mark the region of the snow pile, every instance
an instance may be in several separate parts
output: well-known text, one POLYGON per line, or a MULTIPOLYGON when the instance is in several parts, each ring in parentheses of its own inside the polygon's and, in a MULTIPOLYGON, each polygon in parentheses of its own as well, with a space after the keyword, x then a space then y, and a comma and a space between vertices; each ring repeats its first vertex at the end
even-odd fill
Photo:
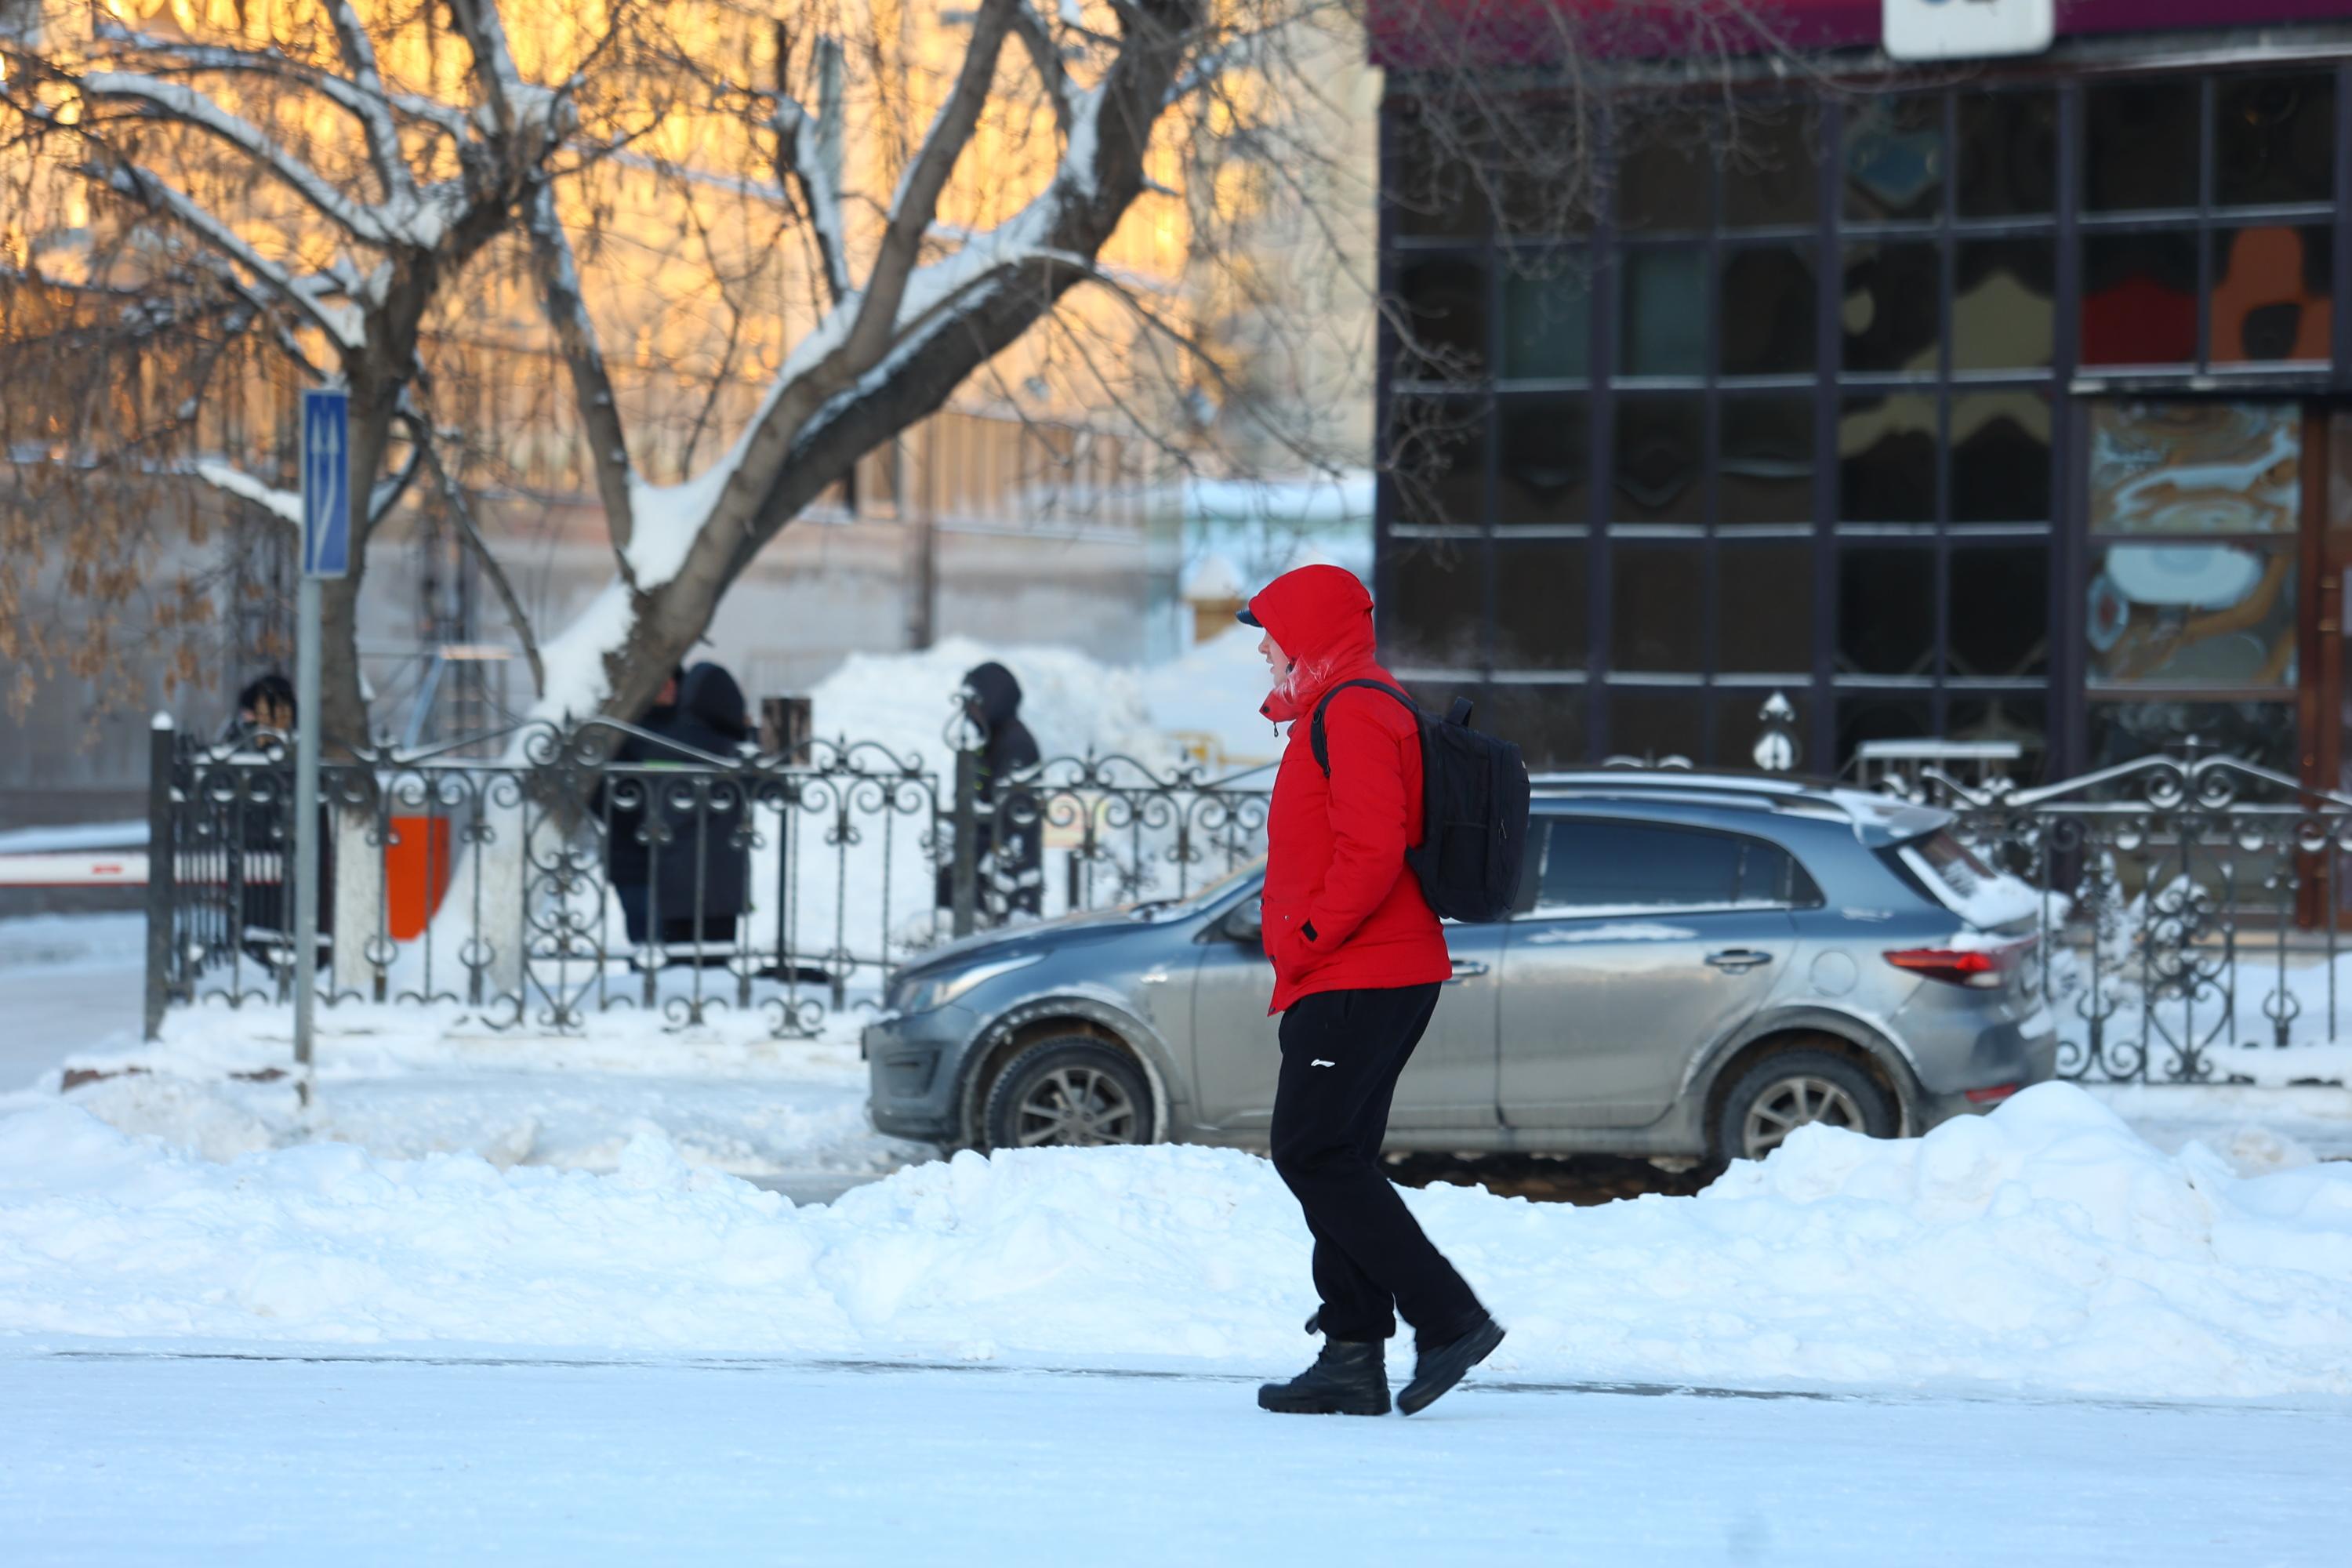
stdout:
MULTIPOLYGON (((224 1166, 121 1134, 68 1107, 0 1121, 0 1332, 331 1342, 457 1342, 699 1352, 985 1357, 1288 1368, 1304 1352, 1307 1242, 1291 1201, 1265 1163, 1238 1152, 1184 1147, 1016 1152, 917 1167, 810 1209, 688 1164, 656 1135, 632 1141, 611 1177, 496 1167, 466 1155, 393 1162, 334 1145, 254 1153, 224 1166)), ((1909 1143, 1806 1128, 1763 1165, 1741 1165, 1697 1199, 1652 1196, 1586 1210, 1434 1187, 1407 1199, 1512 1330, 1493 1370, 1515 1375, 1831 1384, 1983 1384, 2150 1395, 2352 1394, 2352 1167, 2315 1165, 2243 1180, 2201 1146, 2160 1155, 2080 1090, 2052 1084, 1909 1143)))
MULTIPOLYGON (((663 1139, 690 1165, 750 1177, 869 1176, 933 1154, 931 1148, 876 1134, 866 1115, 867 1073, 856 1045, 862 1012, 830 1016, 819 1040, 772 1040, 763 1013, 717 1012, 704 1026, 655 1031, 631 1011, 590 1015, 580 1036, 555 1037, 487 1028, 456 1008, 343 1005, 322 1017, 312 1105, 301 1107, 288 1072, 292 1055, 288 1016, 202 1007, 173 1013, 164 1040, 72 1052, 64 1069, 96 1076, 68 1093, 68 1102, 126 1133, 152 1136, 214 1162, 307 1142, 344 1142, 381 1156, 412 1159, 437 1152, 475 1152, 500 1168, 528 1164, 609 1173, 633 1139, 663 1139)), ((0 1110, 37 1106, 59 1091, 64 1073, 51 1070, 37 1089, 0 1097, 0 1110)))
POLYGON ((947 779, 952 774, 953 752, 946 737, 964 673, 982 662, 998 661, 1013 673, 1024 691, 1020 715, 1045 758, 1120 752, 1152 766, 1165 766, 1171 750, 1141 700, 1136 671, 1105 666, 1069 648, 1045 647, 994 647, 958 636, 915 653, 853 654, 812 692, 814 731, 819 739, 876 742, 947 779))

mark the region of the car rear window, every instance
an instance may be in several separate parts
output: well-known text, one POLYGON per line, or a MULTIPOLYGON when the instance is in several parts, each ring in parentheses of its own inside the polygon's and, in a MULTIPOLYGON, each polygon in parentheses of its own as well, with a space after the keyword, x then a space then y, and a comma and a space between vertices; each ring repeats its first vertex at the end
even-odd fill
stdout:
POLYGON ((1735 834, 1664 825, 1583 818, 1555 818, 1550 825, 1536 905, 1540 910, 1736 907, 1817 903, 1820 896, 1811 879, 1786 849, 1766 841, 1735 834))
POLYGON ((1990 930, 2033 917, 2038 907, 2036 891, 2018 879, 1992 868, 1948 829, 1939 829, 1881 852, 1905 879, 1973 925, 1990 930))

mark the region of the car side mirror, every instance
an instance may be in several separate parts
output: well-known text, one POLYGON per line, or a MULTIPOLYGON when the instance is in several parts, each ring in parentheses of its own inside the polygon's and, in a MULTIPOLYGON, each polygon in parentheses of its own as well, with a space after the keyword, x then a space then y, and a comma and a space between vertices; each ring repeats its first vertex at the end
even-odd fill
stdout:
POLYGON ((1262 910, 1258 900, 1253 898, 1237 904, 1222 918, 1218 926, 1220 934, 1234 942, 1256 944, 1262 942, 1262 910))

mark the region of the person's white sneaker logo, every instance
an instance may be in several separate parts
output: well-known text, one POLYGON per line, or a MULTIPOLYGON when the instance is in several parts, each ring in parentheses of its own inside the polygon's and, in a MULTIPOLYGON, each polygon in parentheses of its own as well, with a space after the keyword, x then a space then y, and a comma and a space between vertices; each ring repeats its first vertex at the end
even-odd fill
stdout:
POLYGON ((1310 1067, 1318 1068, 1326 1068, 1335 1066, 1335 1061, 1317 1058, 1311 1060, 1310 1067))

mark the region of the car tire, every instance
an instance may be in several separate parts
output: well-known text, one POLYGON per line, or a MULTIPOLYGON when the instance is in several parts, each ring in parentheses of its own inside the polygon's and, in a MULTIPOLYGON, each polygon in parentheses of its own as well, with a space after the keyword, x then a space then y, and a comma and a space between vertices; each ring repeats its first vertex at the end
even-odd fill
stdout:
POLYGON ((1799 1048, 1773 1052, 1744 1070, 1722 1101, 1715 1130, 1715 1147, 1719 1160, 1764 1158, 1797 1126, 1820 1122, 1847 1127, 1875 1138, 1893 1137, 1898 1129, 1897 1110, 1888 1093, 1866 1070, 1848 1058, 1821 1049, 1799 1048))
POLYGON ((1094 1037, 1066 1036, 1045 1039, 1021 1051, 1006 1065, 988 1091, 981 1124, 989 1149, 1145 1143, 1152 1140, 1153 1120, 1150 1089, 1137 1062, 1124 1051, 1094 1037))

